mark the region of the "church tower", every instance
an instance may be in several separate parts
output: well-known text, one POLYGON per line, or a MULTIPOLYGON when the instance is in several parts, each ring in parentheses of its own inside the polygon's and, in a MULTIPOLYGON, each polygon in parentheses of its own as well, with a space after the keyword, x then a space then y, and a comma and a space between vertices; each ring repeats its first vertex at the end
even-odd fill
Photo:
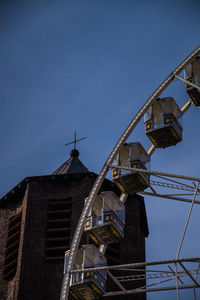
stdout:
MULTIPOLYGON (((54 172, 51 175, 28 177, 23 180, 0 200, 0 300, 44 300, 48 299, 55 300, 59 299, 60 295, 63 276, 64 252, 69 249, 73 234, 84 204, 84 200, 88 195, 98 175, 89 171, 78 158, 80 153, 75 149, 70 152, 71 157, 54 172)), ((144 203, 143 198, 139 196, 136 195, 128 197, 126 204, 126 218, 125 237, 123 241, 117 245, 107 247, 106 254, 109 264, 123 263, 139 261, 145 261, 145 238, 148 234, 148 228, 144 203)), ((119 195, 119 191, 113 182, 105 179, 101 189, 103 191, 113 191, 119 195)), ((145 299, 145 294, 144 296, 137 299, 145 299)))

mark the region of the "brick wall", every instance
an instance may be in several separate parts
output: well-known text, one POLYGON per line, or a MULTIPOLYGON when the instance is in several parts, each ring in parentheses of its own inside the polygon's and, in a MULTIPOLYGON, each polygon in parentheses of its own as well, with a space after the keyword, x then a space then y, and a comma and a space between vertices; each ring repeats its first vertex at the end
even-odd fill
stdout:
POLYGON ((20 276, 21 266, 21 259, 23 243, 23 239, 26 216, 27 190, 23 195, 23 196, 15 198, 15 201, 11 202, 8 202, 7 206, 0 207, 0 222, 1 226, 0 237, 0 260, 1 264, 0 273, 0 300, 13 300, 17 299, 18 289, 18 284, 20 276), (5 280, 4 275, 5 259, 7 242, 9 222, 9 219, 20 213, 22 214, 21 220, 20 233, 19 245, 18 246, 17 265, 16 272, 14 276, 11 280, 5 280))
MULTIPOLYGON (((85 198, 87 197, 97 176, 93 172, 80 175, 76 174, 68 176, 50 176, 38 177, 28 182, 25 191, 19 201, 9 201, 1 210, 1 202, 0 205, 0 226, 5 229, 0 233, 0 243, 4 246, 0 248, 0 259, 2 263, 3 261, 7 235, 8 217, 22 210, 22 222, 17 271, 15 277, 9 282, 2 279, 2 273, 0 270, 0 300, 30 300, 59 299, 63 275, 64 249, 62 257, 54 259, 49 259, 45 250, 46 244, 49 217, 48 210, 49 201, 58 201, 71 198, 72 202, 70 218, 70 239, 72 238, 83 207, 85 198)), ((126 203, 126 223, 124 240, 119 244, 120 254, 120 263, 128 263, 136 261, 145 261, 145 247, 144 234, 141 228, 141 220, 140 203, 141 199, 132 197, 129 197, 126 203)), ((114 190, 118 195, 119 192, 115 185, 106 179, 101 190, 114 190)), ((137 299, 144 300, 145 296, 131 298, 127 296, 126 299, 137 299)))
POLYGON ((19 288, 18 300, 27 299, 27 295, 29 295, 29 300, 34 299, 59 299, 63 275, 64 249, 63 252, 63 256, 61 259, 51 260, 46 260, 45 249, 46 230, 48 218, 47 220, 48 199, 53 199, 59 201, 65 198, 72 198, 71 228, 71 238, 79 218, 80 213, 83 207, 84 200, 88 195, 88 194, 94 181, 94 176, 73 176, 65 181, 67 182, 56 182, 51 181, 47 182, 34 181, 29 184, 27 210, 27 219, 24 237, 24 245, 22 259, 22 267, 19 288))

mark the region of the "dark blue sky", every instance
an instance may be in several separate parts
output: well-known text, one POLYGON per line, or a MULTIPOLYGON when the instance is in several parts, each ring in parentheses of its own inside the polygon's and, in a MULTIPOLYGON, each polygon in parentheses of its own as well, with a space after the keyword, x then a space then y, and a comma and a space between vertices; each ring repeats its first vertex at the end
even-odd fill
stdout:
MULTIPOLYGON (((167 75, 191 52, 200 44, 199 25, 200 4, 198 0, 133 1, 129 0, 81 0, 15 1, 1 1, 0 12, 0 124, 1 141, 0 154, 1 159, 0 172, 0 196, 6 194, 9 190, 26 176, 48 174, 52 173, 69 155, 70 148, 64 148, 64 144, 72 140, 75 129, 79 137, 87 136, 87 140, 82 141, 78 146, 81 161, 91 170, 98 173, 114 145, 129 122, 141 106, 167 75)), ((178 248, 177 234, 181 232, 179 224, 184 224, 188 206, 175 204, 162 200, 147 199, 147 213, 149 218, 150 234, 147 246, 147 258, 154 259, 175 255, 165 251, 169 244, 174 245, 174 249, 178 248), (164 231, 166 235, 166 242, 161 240, 164 231), (165 215, 160 214, 168 208, 165 215), (175 234, 171 236, 173 229, 175 234)), ((172 149, 160 150, 153 155, 151 169, 195 176, 199 176, 199 110, 194 107, 184 117, 184 141, 172 149)), ((143 121, 129 139, 139 141, 148 149, 149 142, 144 135, 143 121)), ((182 85, 177 89, 168 89, 171 94, 181 106, 188 98, 182 85)), ((192 242, 188 241, 186 253, 196 236, 194 229, 192 242)), ((148 299, 160 299, 156 294, 150 295, 148 299)), ((175 299, 175 293, 170 294, 171 299, 175 299)))

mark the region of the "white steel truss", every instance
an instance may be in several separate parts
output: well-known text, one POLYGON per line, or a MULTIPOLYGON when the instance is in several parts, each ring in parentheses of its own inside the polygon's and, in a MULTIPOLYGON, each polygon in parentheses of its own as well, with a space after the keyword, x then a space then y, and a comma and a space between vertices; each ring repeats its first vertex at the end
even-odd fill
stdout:
POLYGON ((194 257, 192 258, 188 258, 168 260, 147 262, 104 267, 83 269, 81 270, 72 270, 70 274, 78 273, 82 273, 96 271, 105 271, 110 278, 116 285, 115 291, 109 291, 105 293, 103 297, 112 296, 144 293, 149 292, 177 290, 176 279, 179 281, 178 289, 195 289, 200 287, 200 279, 198 279, 200 271, 200 257, 194 257), (138 288, 127 288, 127 283, 132 283, 136 282, 138 288), (138 287, 138 282, 140 282, 142 286, 138 287), (187 268, 186 264, 190 264, 187 268), (150 268, 155 267, 152 269, 150 268))
MULTIPOLYGON (((200 204, 200 199, 198 199, 200 193, 199 184, 200 180, 199 178, 146 170, 142 169, 134 169, 111 165, 112 164, 120 149, 142 118, 146 112, 154 102, 175 78, 199 90, 200 88, 192 83, 180 77, 179 74, 184 70, 185 66, 191 62, 196 56, 200 54, 200 47, 197 47, 161 84, 154 92, 144 104, 129 124, 119 139, 102 168, 92 188, 87 201, 82 212, 71 244, 70 253, 67 268, 64 276, 60 300, 64 300, 68 299, 70 280, 71 274, 76 273, 82 273, 82 272, 103 270, 107 272, 108 277, 115 283, 116 290, 106 292, 103 297, 114 295, 122 295, 171 290, 177 290, 177 299, 179 300, 179 290, 186 289, 193 289, 194 296, 194 300, 197 299, 196 294, 196 289, 200 287, 200 283, 198 278, 200 269, 200 257, 188 258, 179 258, 180 253, 194 204, 200 204), (143 172, 151 175, 151 180, 149 188, 147 190, 140 192, 141 194, 156 197, 165 198, 178 201, 187 202, 191 204, 177 253, 175 259, 161 261, 137 263, 100 268, 79 270, 72 270, 83 230, 84 223, 87 215, 93 204, 94 200, 97 195, 105 177, 110 168, 119 168, 132 172, 143 172), (130 286, 127 283, 133 283, 137 281, 137 289, 130 286), (157 269, 151 269, 151 267, 156 265, 157 269), (166 268, 163 270, 160 269, 161 266, 166 268), (138 284, 141 280, 141 286, 138 284), (153 175, 156 179, 152 179, 153 175)), ((190 98, 180 109, 183 114, 188 110, 191 104, 190 98)), ((151 145, 148 151, 148 155, 152 155, 155 150, 155 146, 151 145)), ((120 198, 123 203, 126 199, 126 195, 122 194, 120 198)), ((106 246, 102 246, 102 252, 104 252, 106 246)))

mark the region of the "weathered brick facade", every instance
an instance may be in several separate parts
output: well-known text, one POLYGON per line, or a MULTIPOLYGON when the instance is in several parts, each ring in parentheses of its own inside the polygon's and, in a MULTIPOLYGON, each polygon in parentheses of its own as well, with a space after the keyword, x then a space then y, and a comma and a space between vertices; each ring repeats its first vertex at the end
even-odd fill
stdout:
MULTIPOLYGON (((49 299, 54 300, 59 300, 63 275, 63 262, 64 252, 68 249, 85 200, 88 195, 97 175, 93 173, 89 173, 62 175, 53 175, 37 177, 31 177, 24 180, 0 201, 0 300, 44 300, 49 299), (9 218, 16 215, 21 212, 21 217, 17 224, 13 223, 10 234, 11 243, 8 244, 9 218), (7 256, 7 266, 5 263, 5 256, 7 256), (62 215, 66 212, 66 217, 62 215)), ((148 233, 143 198, 136 196, 129 196, 126 205, 126 216, 125 239, 117 246, 120 251, 113 252, 112 247, 107 249, 108 259, 115 256, 119 263, 127 263, 145 260, 145 237, 148 233)), ((101 191, 111 190, 120 193, 112 182, 105 180, 101 191)), ((145 299, 145 295, 136 296, 132 296, 125 297, 128 299, 145 299)))

